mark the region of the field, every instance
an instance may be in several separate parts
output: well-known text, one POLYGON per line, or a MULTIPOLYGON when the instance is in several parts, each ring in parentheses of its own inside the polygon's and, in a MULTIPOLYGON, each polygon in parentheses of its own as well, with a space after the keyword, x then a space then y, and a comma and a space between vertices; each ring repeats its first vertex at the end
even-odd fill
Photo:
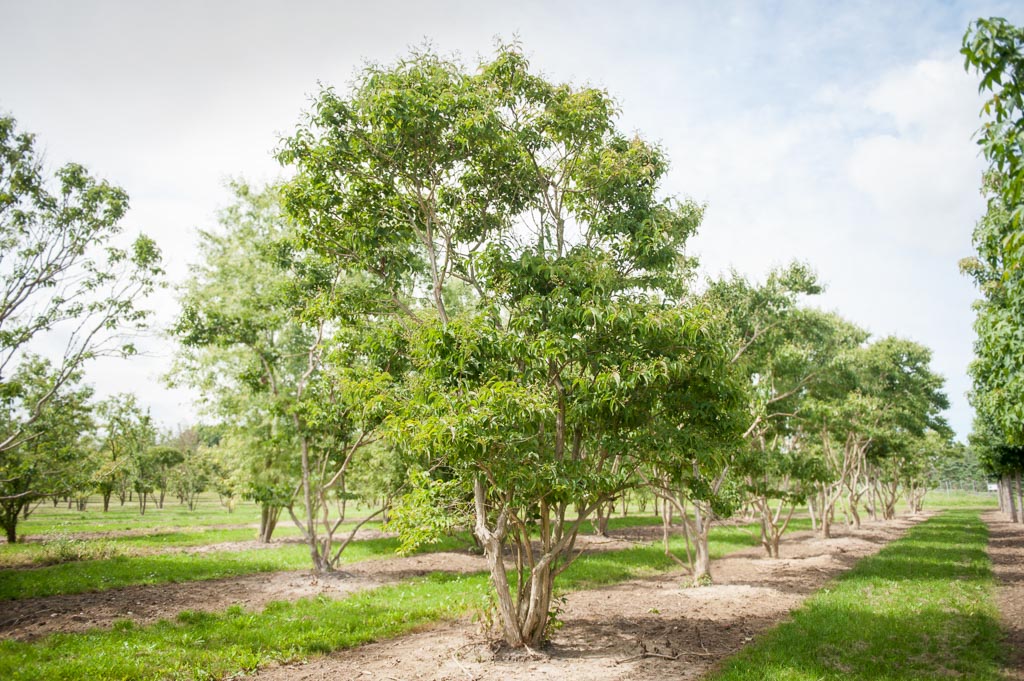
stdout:
MULTIPOLYGON (((692 678, 708 672, 713 679, 924 679, 946 674, 956 678, 999 679, 1005 657, 998 613, 1021 604, 997 589, 986 547, 989 531, 978 512, 1000 533, 996 570, 1020 570, 1024 533, 996 518, 990 495, 929 495, 926 514, 849 530, 839 525, 833 540, 816 539, 807 519, 797 519, 784 540, 781 560, 764 558, 755 524, 731 523, 712 530, 713 586, 682 589, 684 575, 660 546, 660 519, 636 512, 611 520, 609 537, 582 537, 588 551, 561 579, 552 639, 544 650, 512 654, 493 647, 485 562, 471 550, 469 536, 455 536, 412 556, 396 556, 397 540, 375 527, 365 528, 345 553, 344 574, 315 580, 308 571, 308 553, 290 522, 283 522, 270 546, 255 544, 256 509, 245 503, 229 514, 209 497, 192 513, 171 504, 139 518, 132 507, 78 511, 40 506, 23 524, 27 542, 0 547, 0 677, 7 679, 158 678, 225 678, 242 673, 286 679, 359 668, 367 678, 508 678, 525 672, 553 678, 692 678)), ((684 550, 678 530, 672 537, 673 549, 684 550)))

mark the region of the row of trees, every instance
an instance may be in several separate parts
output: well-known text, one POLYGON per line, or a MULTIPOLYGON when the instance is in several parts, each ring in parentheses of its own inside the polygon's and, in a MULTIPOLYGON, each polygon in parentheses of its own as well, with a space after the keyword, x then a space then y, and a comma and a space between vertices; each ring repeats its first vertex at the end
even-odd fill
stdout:
POLYGON ((283 142, 278 158, 294 171, 290 182, 263 189, 234 184, 236 202, 222 214, 220 229, 202 234, 202 257, 185 289, 175 333, 183 344, 174 375, 206 395, 206 408, 245 460, 247 493, 262 505, 266 539, 285 510, 304 532, 316 570, 332 570, 351 535, 336 537, 350 499, 377 500, 374 518, 391 508, 390 524, 410 547, 458 526, 469 526, 487 558, 504 636, 511 646, 535 645, 544 636, 555 578, 577 558, 576 537, 587 518, 602 523, 621 496, 642 488, 682 521, 695 550, 687 559, 697 583, 710 579, 707 540, 711 523, 746 507, 760 516, 765 547, 772 556, 797 505, 808 504, 817 529, 826 537, 838 514, 856 526, 864 513, 890 519, 901 495, 917 510, 933 471, 959 453, 940 414, 948 405, 926 347, 897 337, 874 340, 856 325, 806 304, 822 287, 808 267, 793 263, 756 284, 736 274, 699 285, 685 243, 701 224, 703 207, 659 194, 669 162, 660 148, 616 128, 616 105, 602 90, 552 83, 533 73, 517 46, 503 46, 475 71, 425 51, 388 67, 368 66, 345 96, 325 88, 294 135, 283 142))
POLYGON ((987 95, 982 111, 984 122, 977 139, 989 166, 982 183, 982 192, 987 200, 987 211, 974 230, 973 241, 978 254, 961 261, 961 269, 973 279, 983 296, 977 303, 975 357, 970 369, 973 381, 971 401, 977 413, 971 441, 987 469, 999 480, 1000 506, 1016 521, 1024 522, 1024 491, 1021 480, 1024 469, 1024 226, 1020 220, 1024 214, 1024 36, 1024 31, 999 18, 974 21, 965 35, 962 48, 967 68, 980 74, 979 90, 987 95))
MULTIPOLYGON (((628 494, 655 495, 667 524, 677 516, 689 538, 686 560, 696 584, 711 580, 707 538, 712 523, 744 510, 760 517, 765 550, 772 556, 796 507, 806 505, 823 537, 839 516, 855 527, 863 515, 891 519, 901 496, 916 511, 933 476, 962 456, 940 414, 948 405, 927 347, 896 337, 875 339, 852 323, 808 304, 823 288, 809 267, 796 262, 754 283, 737 274, 702 283, 684 246, 701 224, 703 206, 660 194, 669 163, 662 149, 616 128, 616 105, 603 91, 550 82, 534 73, 517 46, 503 46, 475 71, 426 51, 386 67, 368 66, 345 96, 326 88, 278 156, 293 171, 289 182, 258 190, 239 182, 219 229, 201 235, 201 257, 182 293, 182 310, 173 330, 181 344, 173 379, 199 388, 216 429, 159 445, 148 417, 131 398, 114 398, 95 410, 80 379, 85 361, 102 354, 133 352, 118 332, 146 321, 136 302, 155 285, 160 262, 153 242, 143 238, 124 250, 111 246, 127 203, 123 193, 71 165, 46 182, 31 140, 3 118, 0 187, 4 297, 1 312, 0 508, 12 542, 19 512, 38 499, 99 491, 105 500, 138 493, 141 511, 177 479, 184 502, 211 484, 229 501, 243 495, 261 504, 260 539, 269 540, 282 512, 302 529, 316 571, 332 570, 360 524, 384 514, 409 548, 458 527, 470 527, 488 562, 505 639, 513 646, 536 645, 547 628, 555 578, 580 555, 575 541, 588 518, 603 528, 614 504, 628 494), (349 534, 338 535, 355 498, 372 507, 349 534), (57 360, 28 352, 44 338, 58 338, 66 349, 57 360)), ((1016 280, 1014 173, 997 166, 991 176, 992 202, 978 240, 996 249, 965 265, 987 292, 979 311, 981 335, 975 398, 988 436, 975 447, 985 464, 1002 475, 1020 468, 1005 360, 987 351, 1013 339, 1016 280)), ((986 38, 972 48, 979 54, 1000 44, 986 38)))
MULTIPOLYGON (((26 432, 25 442, 3 454, 5 478, 0 485, 0 521, 9 542, 16 542, 18 520, 28 518, 32 511, 45 501, 62 502, 84 511, 90 498, 99 495, 105 512, 116 499, 122 506, 133 499, 142 515, 152 502, 162 509, 168 492, 192 509, 199 494, 212 488, 230 508, 239 495, 235 457, 219 445, 219 433, 207 428, 185 429, 174 435, 159 433, 148 411, 140 406, 134 395, 120 394, 98 402, 92 401, 92 390, 75 376, 65 383, 26 432)), ((36 361, 41 377, 34 387, 45 386, 47 362, 36 361)))

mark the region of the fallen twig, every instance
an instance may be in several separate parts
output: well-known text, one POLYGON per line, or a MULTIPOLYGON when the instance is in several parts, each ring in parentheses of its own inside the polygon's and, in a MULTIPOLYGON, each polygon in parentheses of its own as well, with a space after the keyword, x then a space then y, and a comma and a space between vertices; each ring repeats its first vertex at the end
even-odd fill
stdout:
POLYGON ((703 651, 706 653, 708 652, 706 647, 703 641, 699 626, 695 625, 695 630, 697 635, 698 641, 703 651))
POLYGON ((472 674, 469 669, 464 666, 457 658, 453 652, 451 658, 467 676, 471 681, 476 681, 479 677, 472 674))
POLYGON ((615 660, 616 665, 644 658, 658 658, 670 660, 677 660, 680 655, 671 656, 658 653, 648 652, 644 652, 621 660, 615 660))

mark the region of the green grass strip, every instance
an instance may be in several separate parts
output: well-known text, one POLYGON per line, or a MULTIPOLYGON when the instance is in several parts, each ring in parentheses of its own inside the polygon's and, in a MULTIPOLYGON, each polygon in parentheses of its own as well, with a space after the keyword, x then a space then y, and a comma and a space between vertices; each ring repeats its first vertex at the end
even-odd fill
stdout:
POLYGON ((483 575, 461 576, 439 574, 359 594, 337 601, 324 598, 270 604, 261 614, 249 613, 236 606, 221 614, 181 613, 175 621, 162 621, 146 628, 136 628, 126 621, 117 624, 113 630, 78 635, 70 634, 54 635, 37 644, 0 642, 0 677, 10 681, 26 679, 212 679, 277 661, 297 660, 401 633, 425 622, 458 615, 485 601, 487 581, 483 575))
POLYGON ((828 681, 832 680, 911 681, 956 678, 984 681, 1002 679, 998 670, 1001 653, 998 614, 992 599, 994 581, 986 551, 988 532, 975 511, 953 511, 933 518, 911 529, 904 538, 891 544, 872 557, 863 560, 834 583, 816 594, 786 622, 728 661, 711 679, 715 681, 828 681))
MULTIPOLYGON (((308 548, 303 543, 273 548, 245 551, 225 551, 191 554, 174 553, 136 556, 125 555, 104 559, 79 561, 29 569, 0 569, 0 601, 11 599, 73 594, 138 585, 147 585, 226 578, 271 571, 308 569, 311 564, 308 548)), ((393 556, 400 544, 395 537, 353 541, 342 555, 342 563, 348 563, 393 556)), ((737 527, 719 527, 712 530, 712 543, 732 549, 758 545, 756 525, 737 527)), ((421 552, 463 549, 471 543, 466 534, 423 547, 421 552)), ((643 524, 635 518, 612 519, 612 529, 643 524)), ((684 555, 682 541, 678 537, 673 540, 678 555, 684 555)), ((653 557, 661 550, 648 547, 644 550, 653 557)), ((665 556, 647 559, 672 564, 665 556)), ((794 529, 803 528, 803 521, 794 521, 794 529)))
MULTIPOLYGON (((176 553, 145 556, 122 556, 106 559, 73 562, 32 569, 16 569, 0 570, 0 600, 71 594, 105 590, 134 585, 149 585, 215 579, 275 571, 308 569, 311 564, 309 549, 305 544, 238 552, 216 552, 193 554, 176 553)), ((353 541, 342 554, 341 563, 347 563, 393 556, 400 544, 394 537, 353 541)), ((433 551, 465 548, 468 539, 448 538, 424 549, 433 551)))
MULTIPOLYGON (((57 634, 33 643, 0 641, 0 679, 203 679, 218 678, 277 662, 300 660, 382 638, 396 636, 422 624, 483 609, 491 600, 488 578, 483 574, 463 576, 440 573, 361 593, 339 600, 323 598, 271 603, 263 612, 253 613, 235 606, 220 614, 183 613, 175 620, 139 628, 124 620, 110 630, 96 630, 82 634, 57 634)), ((561 592, 596 587, 650 574, 675 570, 676 564, 665 556, 660 545, 645 544, 628 549, 590 554, 579 559, 559 578, 557 586, 561 592)), ((712 555, 717 557, 758 544, 757 535, 740 526, 714 529, 710 547, 712 555)), ((673 548, 682 551, 682 538, 673 538, 673 548)))

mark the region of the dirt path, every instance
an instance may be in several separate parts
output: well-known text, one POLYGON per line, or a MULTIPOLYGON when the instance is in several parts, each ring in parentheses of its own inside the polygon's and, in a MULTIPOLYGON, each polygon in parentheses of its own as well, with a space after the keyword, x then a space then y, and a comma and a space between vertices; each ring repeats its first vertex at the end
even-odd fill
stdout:
POLYGON ((988 525, 990 533, 988 551, 999 586, 996 593, 996 602, 1001 614, 1003 626, 1006 632, 1006 644, 1010 654, 1004 674, 1009 681, 1024 681, 1024 526, 1012 523, 1002 514, 994 510, 984 514, 983 518, 988 525))
POLYGON ((361 562, 347 565, 335 576, 318 579, 308 571, 290 571, 255 574, 232 578, 156 585, 141 585, 88 593, 24 599, 0 602, 0 638, 27 640, 54 633, 80 632, 97 627, 110 627, 116 620, 129 619, 140 624, 152 623, 161 619, 172 619, 183 610, 219 612, 234 604, 250 610, 262 609, 271 601, 290 600, 321 595, 335 597, 439 570, 469 573, 487 568, 481 557, 465 553, 448 552, 361 562))
MULTIPOLYGON (((436 552, 407 557, 396 557, 346 564, 336 576, 318 579, 308 571, 288 571, 256 574, 222 579, 154 585, 140 585, 89 593, 0 601, 0 639, 30 640, 54 633, 80 632, 97 627, 110 627, 116 620, 129 619, 139 624, 147 624, 163 619, 172 619, 183 610, 220 612, 232 605, 240 605, 249 610, 260 610, 270 602, 322 595, 333 598, 437 571, 468 573, 487 570, 483 557, 466 552, 436 552)), ((648 528, 632 528, 609 538, 581 537, 578 544, 594 551, 628 548, 635 541, 650 540, 648 528)), ((192 548, 192 552, 223 549, 226 544, 192 548)), ((366 538, 379 531, 368 529, 366 538)))
POLYGON ((449 622, 410 635, 341 652, 305 664, 287 665, 261 671, 255 676, 262 681, 286 681, 343 678, 358 679, 504 680, 510 678, 594 680, 618 679, 696 679, 781 619, 830 579, 851 567, 858 559, 874 553, 928 515, 881 524, 868 523, 860 530, 822 541, 802 532, 785 539, 782 546, 783 559, 763 559, 761 549, 744 550, 713 562, 714 586, 694 589, 680 588, 680 574, 636 580, 605 588, 569 594, 561 618, 565 625, 542 653, 508 655, 496 652, 470 621, 449 622))

